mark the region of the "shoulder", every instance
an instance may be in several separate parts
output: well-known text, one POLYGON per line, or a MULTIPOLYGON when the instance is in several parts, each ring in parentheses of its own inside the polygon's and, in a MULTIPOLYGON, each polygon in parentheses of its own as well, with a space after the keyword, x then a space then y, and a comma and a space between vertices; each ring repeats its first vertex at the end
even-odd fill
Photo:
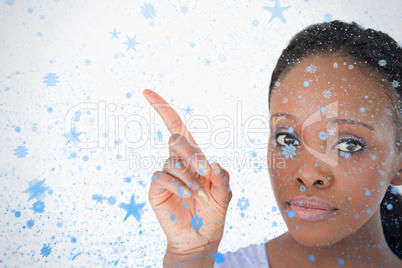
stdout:
POLYGON ((235 251, 230 251, 225 253, 221 256, 215 259, 214 268, 227 268, 225 267, 242 268, 252 267, 261 268, 265 268, 269 267, 268 264, 266 252, 266 248, 264 243, 260 244, 252 244, 248 246, 240 248, 235 251))

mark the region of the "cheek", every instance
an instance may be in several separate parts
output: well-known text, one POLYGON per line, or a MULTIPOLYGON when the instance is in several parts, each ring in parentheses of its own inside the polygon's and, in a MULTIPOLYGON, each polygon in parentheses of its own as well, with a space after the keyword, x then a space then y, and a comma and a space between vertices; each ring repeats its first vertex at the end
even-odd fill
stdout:
POLYGON ((353 171, 350 169, 339 169, 336 171, 338 175, 336 179, 336 184, 343 196, 339 198, 346 201, 340 205, 344 213, 358 217, 356 214, 361 215, 367 214, 371 216, 378 208, 381 202, 388 185, 386 181, 386 177, 380 175, 378 170, 373 162, 367 160, 366 164, 359 165, 359 169, 355 164, 353 171))

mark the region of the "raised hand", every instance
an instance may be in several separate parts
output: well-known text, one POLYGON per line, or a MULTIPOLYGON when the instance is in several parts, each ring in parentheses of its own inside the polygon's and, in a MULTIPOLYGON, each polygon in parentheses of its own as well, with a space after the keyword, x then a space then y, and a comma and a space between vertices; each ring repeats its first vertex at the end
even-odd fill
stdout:
POLYGON ((168 246, 168 252, 178 255, 194 256, 198 253, 203 252, 208 248, 216 252, 223 234, 226 215, 229 203, 232 197, 232 193, 229 186, 229 173, 216 163, 209 164, 206 158, 177 113, 157 94, 151 90, 147 89, 142 92, 146 98, 162 118, 172 135, 169 140, 169 158, 165 163, 163 169, 154 173, 149 191, 149 201, 167 238, 168 246))

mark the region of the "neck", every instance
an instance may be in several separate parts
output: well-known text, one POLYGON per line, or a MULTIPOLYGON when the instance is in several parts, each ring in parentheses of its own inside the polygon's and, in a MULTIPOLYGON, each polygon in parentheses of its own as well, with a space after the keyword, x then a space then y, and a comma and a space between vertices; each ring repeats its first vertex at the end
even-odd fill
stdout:
POLYGON ((300 244, 287 232, 285 237, 297 252, 305 258, 305 256, 313 256, 314 263, 320 267, 338 266, 340 258, 344 260, 345 264, 348 263, 347 267, 352 267, 351 263, 360 266, 370 266, 373 264, 377 264, 381 265, 388 264, 399 260, 397 256, 393 253, 387 244, 382 227, 380 215, 380 208, 378 208, 372 217, 359 229, 340 241, 332 245, 321 247, 308 247, 300 244))

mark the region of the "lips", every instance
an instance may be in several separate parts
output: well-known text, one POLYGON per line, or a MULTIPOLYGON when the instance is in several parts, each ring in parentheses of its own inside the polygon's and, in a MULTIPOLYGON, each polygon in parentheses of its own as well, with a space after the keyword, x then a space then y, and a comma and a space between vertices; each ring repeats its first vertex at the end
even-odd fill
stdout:
POLYGON ((317 197, 298 196, 300 197, 291 198, 288 203, 294 206, 303 207, 307 208, 324 210, 329 211, 338 210, 328 202, 324 200, 317 197))

